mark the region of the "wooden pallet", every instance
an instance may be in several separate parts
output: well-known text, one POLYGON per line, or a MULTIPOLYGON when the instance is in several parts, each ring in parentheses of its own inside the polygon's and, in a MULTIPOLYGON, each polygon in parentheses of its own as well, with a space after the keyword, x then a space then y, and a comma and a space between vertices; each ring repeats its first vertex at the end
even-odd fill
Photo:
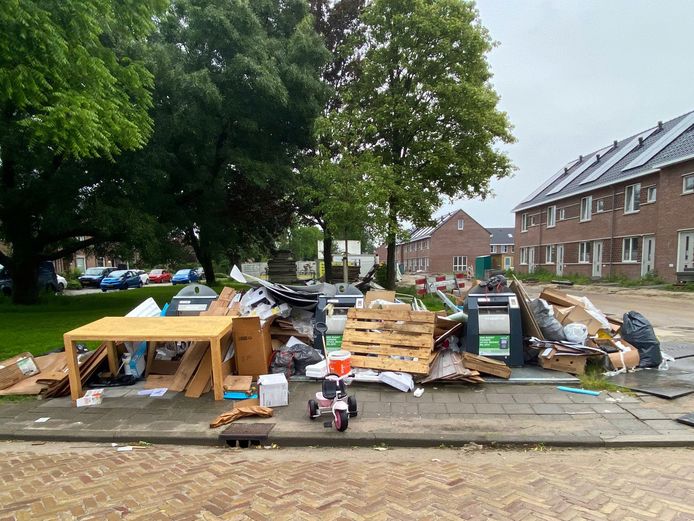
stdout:
POLYGON ((343 336, 342 349, 352 352, 351 363, 353 367, 406 372, 417 374, 428 374, 434 343, 435 317, 433 313, 425 311, 392 310, 388 309, 363 309, 351 308, 348 312, 348 317, 343 336), (408 359, 393 358, 394 356, 412 358, 408 359))

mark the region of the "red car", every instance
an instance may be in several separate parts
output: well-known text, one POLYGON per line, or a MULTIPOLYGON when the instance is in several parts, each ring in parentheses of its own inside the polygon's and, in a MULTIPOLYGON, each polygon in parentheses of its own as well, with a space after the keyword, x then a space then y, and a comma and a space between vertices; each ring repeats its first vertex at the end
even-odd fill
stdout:
POLYGON ((149 272, 148 277, 149 275, 149 281, 153 283, 160 283, 171 282, 172 274, 168 270, 164 269, 154 269, 149 272))

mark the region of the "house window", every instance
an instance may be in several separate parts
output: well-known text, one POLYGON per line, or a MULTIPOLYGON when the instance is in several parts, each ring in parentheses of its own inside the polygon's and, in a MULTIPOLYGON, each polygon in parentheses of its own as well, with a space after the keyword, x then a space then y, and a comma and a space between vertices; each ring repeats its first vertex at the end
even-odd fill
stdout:
POLYGON ((641 186, 639 182, 636 184, 627 186, 625 192, 625 202, 624 213, 634 213, 639 211, 640 205, 640 190, 641 186))
POLYGON ((76 265, 76 269, 80 272, 84 272, 86 268, 86 258, 83 256, 77 256, 75 260, 76 265))
POLYGON ((453 272, 463 272, 467 271, 467 256, 453 256, 453 272))
POLYGON ((428 238, 425 242, 425 249, 430 249, 430 243, 428 238))
POLYGON ((652 203, 656 202, 657 188, 654 186, 647 188, 647 201, 648 203, 652 203))
POLYGON ((459 230, 463 230, 464 228, 464 219, 458 219, 457 224, 457 229, 459 230))
POLYGON ((589 196, 582 198, 581 202, 580 221, 582 222, 586 221, 590 221, 592 216, 592 196, 589 196))
POLYGON ((599 213, 604 211, 604 200, 601 199, 596 201, 596 213, 599 213))
POLYGON ((579 243, 579 250, 578 263, 590 263, 591 247, 591 242, 585 241, 579 243))
POLYGON ((528 263, 528 248, 524 247, 520 247, 520 264, 523 265, 527 265, 528 263))
POLYGON ((545 262, 548 264, 553 264, 555 261, 555 250, 556 246, 554 245, 547 245, 546 247, 545 258, 545 262))
POLYGON ((560 208, 558 212, 558 219, 560 220, 564 220, 566 219, 566 215, 565 208, 560 208))
POLYGON ((420 251, 424 249, 424 241, 419 241, 419 249, 420 251))
POLYGON ((527 213, 523 213, 521 216, 521 231, 523 232, 527 231, 528 227, 528 217, 527 213))
POLYGON ((493 253, 497 253, 497 246, 495 245, 491 245, 490 248, 490 253, 495 254, 493 253))
POLYGON ((556 223, 556 206, 549 206, 547 209, 547 228, 550 228, 555 227, 556 223))
POLYGON ((690 174, 683 177, 683 194, 694 193, 694 174, 690 174))
POLYGON ((639 237, 631 237, 629 238, 624 238, 623 241, 622 262, 637 262, 638 251, 639 243, 639 237))
POLYGON ((429 265, 429 258, 428 256, 425 260, 425 267, 428 271, 429 265))
POLYGON ((502 247, 501 245, 501 253, 508 253, 508 247, 507 245, 503 245, 502 247))

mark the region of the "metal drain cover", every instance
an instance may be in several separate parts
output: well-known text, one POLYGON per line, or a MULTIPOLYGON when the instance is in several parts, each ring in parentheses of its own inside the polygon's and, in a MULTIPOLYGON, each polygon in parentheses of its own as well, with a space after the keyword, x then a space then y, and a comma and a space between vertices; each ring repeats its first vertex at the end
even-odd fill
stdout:
POLYGON ((265 441, 271 431, 274 427, 275 423, 234 423, 219 434, 219 439, 225 441, 265 441))

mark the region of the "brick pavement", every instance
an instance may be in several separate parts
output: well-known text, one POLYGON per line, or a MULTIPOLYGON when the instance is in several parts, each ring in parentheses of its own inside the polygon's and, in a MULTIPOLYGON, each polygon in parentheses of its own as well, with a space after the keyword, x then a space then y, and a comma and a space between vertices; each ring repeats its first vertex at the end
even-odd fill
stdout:
POLYGON ((668 449, 501 450, 488 448, 393 450, 378 452, 372 449, 293 449, 273 450, 154 446, 131 452, 118 452, 109 445, 48 444, 35 447, 26 442, 0 443, 0 519, 5 520, 195 520, 208 521, 231 520, 363 519, 386 520, 454 519, 495 520, 694 520, 694 454, 690 448, 668 449))
MULTIPOLYGON (((338 433, 306 418, 306 401, 320 386, 315 383, 291 383, 289 407, 275 408, 275 417, 264 420, 246 420, 276 424, 270 436, 283 446, 324 445, 369 445, 379 442, 395 445, 435 446, 442 443, 459 445, 470 441, 508 443, 543 443, 547 445, 670 444, 694 444, 694 429, 675 422, 674 418, 694 410, 694 395, 669 401, 647 396, 632 396, 619 393, 602 393, 599 397, 562 393, 552 386, 487 384, 483 385, 428 386, 421 398, 377 384, 354 384, 350 390, 359 400, 360 416, 351 421, 347 433, 338 433)), ((211 418, 233 406, 230 401, 214 402, 208 394, 199 399, 187 399, 180 393, 168 393, 162 398, 141 397, 132 389, 109 389, 102 405, 88 408, 72 408, 68 398, 14 403, 0 402, 0 439, 25 439, 107 441, 146 440, 159 443, 215 444, 219 431, 208 428, 211 418), (34 423, 39 417, 50 417, 46 423, 34 423)))

